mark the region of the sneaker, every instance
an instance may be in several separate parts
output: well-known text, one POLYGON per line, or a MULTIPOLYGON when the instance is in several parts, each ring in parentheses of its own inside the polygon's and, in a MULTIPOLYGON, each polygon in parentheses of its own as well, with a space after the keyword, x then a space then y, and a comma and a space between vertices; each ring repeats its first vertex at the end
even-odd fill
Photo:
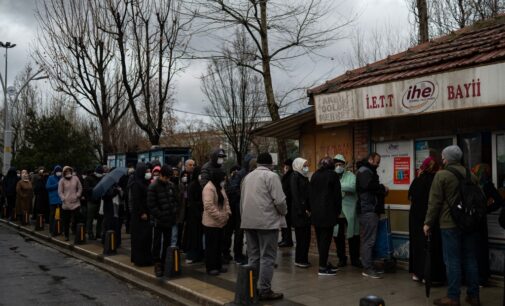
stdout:
POLYGON ((363 276, 375 279, 381 279, 382 277, 381 275, 374 270, 373 269, 369 269, 362 272, 362 274, 363 276))
POLYGON ((336 273, 337 271, 330 269, 332 268, 326 267, 328 268, 319 268, 318 276, 331 276, 336 275, 336 273))
POLYGON ((220 271, 218 270, 211 270, 207 272, 209 275, 214 276, 218 276, 220 273, 220 271))
POLYGON ((189 264, 193 264, 194 262, 195 261, 191 259, 187 259, 186 258, 185 263, 189 265, 189 264))
POLYGON ((422 280, 414 274, 412 276, 412 280, 418 282, 420 282, 422 280))
POLYGON ((259 300, 262 301, 268 301, 281 299, 283 298, 283 294, 274 292, 272 290, 268 290, 259 294, 259 300))
POLYGON ((331 271, 337 272, 341 270, 337 267, 335 267, 330 263, 328 263, 327 268, 328 269, 333 270, 331 271))
POLYGON ((383 269, 378 268, 374 268, 374 271, 378 274, 384 274, 385 273, 383 269))
POLYGON ((301 268, 307 268, 311 266, 311 264, 307 262, 308 263, 299 263, 295 262, 295 266, 301 268))

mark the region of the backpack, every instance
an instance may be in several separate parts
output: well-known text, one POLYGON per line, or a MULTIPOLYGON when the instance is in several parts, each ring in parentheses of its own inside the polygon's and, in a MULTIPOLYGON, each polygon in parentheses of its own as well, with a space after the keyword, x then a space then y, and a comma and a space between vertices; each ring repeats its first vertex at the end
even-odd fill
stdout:
POLYGON ((455 169, 448 167, 447 170, 456 176, 459 182, 458 195, 456 199, 453 203, 449 203, 450 213, 455 223, 461 231, 468 233, 478 231, 479 228, 487 213, 486 207, 487 203, 485 196, 480 187, 472 181, 470 171, 466 168, 466 177, 464 177, 455 169))

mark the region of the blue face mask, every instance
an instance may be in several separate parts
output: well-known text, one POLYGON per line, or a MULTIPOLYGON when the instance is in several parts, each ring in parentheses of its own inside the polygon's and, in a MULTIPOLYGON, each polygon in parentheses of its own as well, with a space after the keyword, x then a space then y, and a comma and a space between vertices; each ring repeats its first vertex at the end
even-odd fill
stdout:
POLYGON ((309 168, 310 167, 306 166, 302 168, 302 172, 305 174, 308 174, 309 172, 309 168))
POLYGON ((338 174, 342 174, 344 171, 345 170, 344 167, 340 166, 338 166, 335 168, 335 172, 338 174))

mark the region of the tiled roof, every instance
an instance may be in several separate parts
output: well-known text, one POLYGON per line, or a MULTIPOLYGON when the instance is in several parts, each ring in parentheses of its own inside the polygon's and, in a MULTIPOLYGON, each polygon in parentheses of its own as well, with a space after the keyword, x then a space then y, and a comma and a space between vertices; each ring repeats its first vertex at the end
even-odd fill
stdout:
POLYGON ((388 57, 384 59, 357 69, 348 71, 340 76, 308 90, 308 95, 311 96, 323 93, 331 93, 349 89, 411 78, 474 66, 488 64, 505 60, 505 15, 501 15, 494 18, 483 21, 449 34, 411 48, 405 51, 388 57))

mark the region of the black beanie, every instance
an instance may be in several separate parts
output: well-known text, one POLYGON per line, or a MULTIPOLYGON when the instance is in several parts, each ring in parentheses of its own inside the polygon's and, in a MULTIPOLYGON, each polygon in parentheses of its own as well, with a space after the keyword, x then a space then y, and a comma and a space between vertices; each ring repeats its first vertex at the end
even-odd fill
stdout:
POLYGON ((258 155, 257 162, 259 164, 266 165, 270 165, 273 163, 272 156, 267 152, 263 152, 265 153, 261 153, 258 155))

